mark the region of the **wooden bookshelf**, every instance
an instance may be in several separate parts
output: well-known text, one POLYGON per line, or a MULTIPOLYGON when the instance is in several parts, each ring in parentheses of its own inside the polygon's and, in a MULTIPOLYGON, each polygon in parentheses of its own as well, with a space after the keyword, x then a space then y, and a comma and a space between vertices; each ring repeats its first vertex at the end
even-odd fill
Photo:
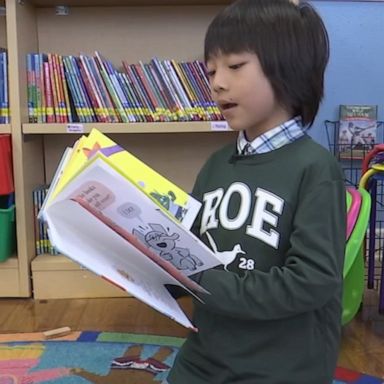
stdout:
MULTIPOLYGON (((7 46, 6 23, 6 17, 2 16, 1 9, 0 11, 0 48, 6 48, 7 46)), ((0 134, 12 133, 11 132, 11 125, 9 124, 0 124, 0 134)), ((2 8, 5 6, 5 2, 3 1, 4 0, 0 1, 0 8, 2 8)))
POLYGON ((11 125, 9 124, 0 124, 0 134, 10 134, 11 132, 11 125))
MULTIPOLYGON (((0 12, 0 47, 5 48, 7 47, 7 43, 6 26, 6 17, 1 15, 1 9, 0 12)), ((0 6, 2 9, 5 5, 4 1, 0 1, 0 6)))
POLYGON ((105 123, 89 123, 83 124, 79 123, 61 124, 57 123, 51 124, 23 124, 23 134, 58 134, 79 133, 80 130, 83 133, 89 133, 93 127, 107 134, 112 133, 138 134, 149 133, 154 134, 191 133, 209 133, 228 132, 229 130, 225 122, 219 121, 217 122, 180 122, 158 123, 119 123, 115 124, 105 123))
POLYGON ((117 297, 125 297, 129 294, 119 288, 102 279, 93 273, 83 268, 66 257, 59 255, 38 255, 32 262, 31 266, 33 279, 34 297, 38 299, 73 298, 117 297))
POLYGON ((235 133, 209 122, 156 123, 104 124, 99 123, 70 126, 66 124, 30 124, 28 120, 26 62, 26 55, 31 52, 52 53, 63 55, 93 55, 96 50, 110 60, 116 68, 121 68, 123 59, 131 64, 140 61, 147 62, 154 57, 184 61, 191 61, 203 58, 203 42, 206 29, 210 21, 220 8, 230 2, 226 0, 112 0, 108 2, 97 0, 71 0, 64 2, 68 7, 68 15, 56 15, 56 6, 64 3, 54 0, 32 0, 21 2, 13 0, 6 0, 6 24, 0 17, 0 32, 6 28, 6 33, 0 33, 0 41, 6 35, 5 43, 8 48, 11 116, 11 125, 0 128, 12 132, 14 158, 18 255, 0 267, 0 296, 33 296, 37 298, 72 297, 107 297, 126 294, 62 256, 43 255, 35 257, 35 247, 32 190, 38 186, 50 182, 63 152, 67 146, 72 146, 81 133, 87 133, 95 126, 115 141, 187 191, 191 190, 198 171, 211 153, 234 139, 235 133))
MULTIPOLYGON (((183 6, 194 5, 192 6, 201 5, 217 5, 228 4, 232 1, 228 0, 109 0, 107 5, 111 7, 116 6, 183 6)), ((102 7, 106 5, 106 2, 103 0, 68 0, 64 2, 65 6, 74 7, 93 7, 98 6, 102 7)), ((64 5, 62 0, 30 0, 34 5, 40 7, 50 7, 64 5)))
POLYGON ((21 291, 20 283, 22 276, 19 272, 20 271, 18 257, 15 255, 4 261, 0 263, 0 292, 2 297, 18 297, 21 291))
MULTIPOLYGON (((29 277, 27 275, 27 269, 23 270, 19 264, 19 259, 17 255, 15 255, 0 263, 0 296, 5 297, 17 297, 23 294, 24 288, 23 284, 28 281, 29 277)), ((7 17, 0 12, 0 47, 4 48, 8 48, 9 45, 7 37, 7 17)), ((12 126, 9 124, 0 124, 0 134, 12 134, 12 126)), ((5 0, 0 0, 0 6, 2 9, 5 5, 5 0)))

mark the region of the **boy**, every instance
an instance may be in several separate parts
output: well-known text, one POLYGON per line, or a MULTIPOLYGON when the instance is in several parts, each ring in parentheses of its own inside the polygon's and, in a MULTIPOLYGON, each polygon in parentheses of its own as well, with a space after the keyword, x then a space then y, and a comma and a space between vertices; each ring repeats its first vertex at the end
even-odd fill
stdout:
POLYGON ((329 52, 327 32, 319 16, 311 6, 287 0, 239 0, 220 12, 209 26, 205 41, 205 58, 213 97, 232 129, 239 132, 236 145, 230 145, 213 154, 200 172, 192 194, 204 203, 195 228, 201 238, 216 249, 218 256, 240 244, 241 251, 234 254, 225 268, 206 270, 197 279, 212 295, 204 295, 204 304, 195 301, 194 323, 200 332, 190 334, 180 351, 167 380, 172 384, 331 384, 337 360, 341 323, 342 275, 346 227, 345 189, 340 168, 330 153, 306 135, 306 130, 314 121, 323 93, 323 79, 329 52))

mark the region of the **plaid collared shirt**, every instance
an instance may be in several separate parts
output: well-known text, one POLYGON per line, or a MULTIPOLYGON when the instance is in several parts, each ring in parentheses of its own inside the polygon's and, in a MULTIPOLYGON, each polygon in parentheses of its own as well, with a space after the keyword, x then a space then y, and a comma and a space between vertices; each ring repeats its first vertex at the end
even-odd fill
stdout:
POLYGON ((240 131, 237 141, 237 149, 239 154, 248 155, 265 153, 279 148, 298 139, 304 135, 305 129, 302 125, 302 120, 300 116, 298 116, 270 130, 256 138, 252 142, 248 142, 245 136, 244 131, 240 131))

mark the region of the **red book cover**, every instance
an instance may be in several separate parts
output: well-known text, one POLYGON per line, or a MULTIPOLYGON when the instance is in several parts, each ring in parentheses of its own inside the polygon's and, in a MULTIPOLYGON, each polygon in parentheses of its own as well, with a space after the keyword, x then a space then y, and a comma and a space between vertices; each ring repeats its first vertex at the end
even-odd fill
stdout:
POLYGON ((44 87, 45 91, 46 109, 46 119, 47 123, 54 123, 55 121, 54 107, 52 90, 51 85, 51 81, 50 77, 51 75, 49 70, 49 66, 48 62, 44 62, 43 64, 44 74, 44 81, 45 85, 44 87))
POLYGON ((85 87, 98 121, 104 123, 109 122, 108 116, 105 112, 106 108, 102 103, 101 98, 89 72, 87 65, 84 61, 84 58, 81 54, 78 63, 79 71, 84 83, 85 87))

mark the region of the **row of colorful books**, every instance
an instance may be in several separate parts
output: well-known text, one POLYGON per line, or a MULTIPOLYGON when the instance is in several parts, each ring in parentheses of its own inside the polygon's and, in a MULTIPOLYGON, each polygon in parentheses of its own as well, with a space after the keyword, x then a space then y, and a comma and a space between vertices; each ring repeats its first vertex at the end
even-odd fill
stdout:
POLYGON ((47 225, 43 220, 38 219, 38 214, 42 206, 49 189, 49 186, 45 185, 37 186, 32 192, 33 206, 34 223, 35 243, 35 249, 36 255, 46 254, 57 255, 58 253, 56 249, 52 245, 50 241, 48 236, 47 225))
POLYGON ((140 62, 136 64, 130 64, 123 60, 121 70, 116 69, 111 62, 96 52, 94 56, 66 56, 50 53, 46 54, 32 53, 27 55, 28 109, 29 121, 33 123, 65 123, 78 122, 83 123, 102 122, 106 123, 196 121, 212 121, 223 120, 221 113, 211 98, 204 64, 200 61, 186 62, 177 62, 173 60, 161 60, 154 58, 148 63, 140 62))
POLYGON ((7 124, 10 122, 9 109, 8 80, 8 61, 7 52, 4 48, 0 48, 0 124, 7 124))

